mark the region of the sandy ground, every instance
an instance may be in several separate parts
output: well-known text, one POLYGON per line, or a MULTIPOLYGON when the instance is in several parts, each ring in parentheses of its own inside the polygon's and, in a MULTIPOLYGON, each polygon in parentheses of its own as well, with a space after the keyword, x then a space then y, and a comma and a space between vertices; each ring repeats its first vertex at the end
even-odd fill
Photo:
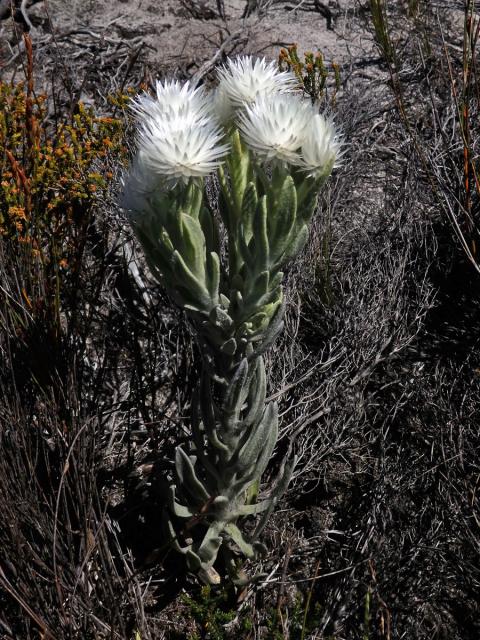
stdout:
MULTIPOLYGON (((243 18, 246 0, 225 1, 225 19, 215 15, 217 3, 212 0, 196 0, 193 4, 205 6, 204 15, 213 17, 204 20, 191 14, 179 0, 166 0, 160 3, 149 0, 94 0, 82 1, 50 0, 38 2, 28 8, 28 14, 34 26, 32 36, 37 48, 45 47, 54 35, 68 46, 76 44, 75 59, 78 65, 82 61, 94 66, 101 63, 90 46, 90 52, 81 50, 89 48, 89 41, 94 37, 98 46, 109 44, 132 51, 142 46, 142 55, 154 77, 181 69, 188 74, 194 73, 222 47, 222 54, 253 53, 276 59, 281 46, 297 42, 299 54, 309 50, 321 50, 327 61, 334 61, 343 66, 356 65, 359 61, 377 56, 371 35, 365 27, 360 3, 356 0, 341 0, 322 3, 325 9, 320 14, 313 1, 272 2, 266 11, 243 18)), ((2 22, 0 34, 3 45, 1 51, 4 66, 15 54, 15 37, 6 21, 2 22)))
MULTIPOLYGON (((276 56, 279 46, 296 42, 300 51, 321 49, 325 55, 343 63, 371 49, 371 40, 360 27, 355 0, 344 0, 328 3, 333 19, 328 29, 329 20, 314 9, 313 3, 298 0, 273 6, 261 16, 255 14, 245 20, 242 16, 246 2, 242 0, 225 1, 225 20, 216 19, 204 20, 196 19, 189 14, 180 1, 155 2, 146 0, 81 2, 77 0, 73 5, 62 0, 51 0, 49 4, 54 21, 60 29, 70 23, 73 12, 75 24, 83 24, 126 39, 142 36, 151 50, 152 59, 160 65, 173 64, 178 60, 187 58, 198 63, 214 51, 216 45, 233 33, 239 33, 242 39, 248 39, 241 50, 272 56, 276 56)), ((216 3, 212 1, 202 3, 208 8, 215 9, 216 3)))

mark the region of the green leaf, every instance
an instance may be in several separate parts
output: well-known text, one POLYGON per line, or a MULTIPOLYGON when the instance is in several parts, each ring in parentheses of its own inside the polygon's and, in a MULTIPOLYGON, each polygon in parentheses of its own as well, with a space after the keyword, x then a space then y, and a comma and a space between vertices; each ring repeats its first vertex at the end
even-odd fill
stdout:
POLYGON ((253 546, 244 539, 243 535, 237 525, 233 523, 229 523, 225 526, 225 530, 229 535, 242 552, 247 558, 252 558, 255 556, 255 552, 253 546))
POLYGON ((197 476, 192 463, 190 459, 180 446, 176 448, 175 461, 175 468, 180 486, 190 494, 198 507, 202 506, 209 500, 210 496, 206 488, 197 476))
POLYGON ((249 295, 249 297, 256 301, 260 301, 263 296, 269 292, 270 272, 266 270, 258 274, 253 283, 253 286, 249 295))
POLYGON ((242 205, 245 190, 248 182, 250 170, 250 155, 247 147, 243 146, 241 140, 238 130, 235 130, 231 137, 231 152, 227 159, 231 181, 232 193, 237 218, 241 215, 242 205))
POLYGON ((169 235, 167 231, 162 227, 160 235, 160 239, 161 245, 163 248, 167 256, 175 251, 175 249, 172 243, 169 235))
POLYGON ((189 547, 182 547, 179 543, 177 534, 173 527, 172 523, 169 517, 165 517, 163 521, 166 529, 167 534, 170 538, 169 543, 177 552, 183 554, 187 554, 189 547))
POLYGON ((235 203, 223 167, 220 166, 217 171, 220 186, 219 201, 219 211, 226 228, 228 232, 230 232, 235 222, 235 213, 234 215, 235 203))
POLYGON ((297 200, 294 182, 291 176, 287 176, 278 195, 276 206, 270 217, 272 220, 272 228, 270 231, 270 245, 272 256, 272 262, 276 262, 283 254, 291 236, 296 221, 297 211, 297 200))
POLYGON ((252 541, 256 541, 264 528, 272 512, 280 497, 285 493, 291 478, 296 462, 295 457, 292 462, 283 464, 282 466, 275 486, 271 492, 269 498, 266 499, 269 504, 268 507, 264 512, 252 536, 252 541))
POLYGON ((222 422, 225 429, 229 431, 236 429, 239 421, 239 415, 243 405, 248 395, 249 387, 247 383, 248 371, 249 368, 247 360, 244 358, 238 366, 229 384, 222 407, 222 422))
POLYGON ((268 229, 276 238, 286 237, 290 232, 295 222, 297 209, 297 195, 295 185, 292 177, 287 174, 279 191, 276 195, 276 200, 273 214, 269 222, 272 227, 268 229))
POLYGON ((182 257, 189 268, 198 278, 201 282, 205 280, 205 238, 200 224, 198 220, 184 213, 179 214, 181 223, 183 247, 178 249, 181 253, 182 257))
POLYGON ((264 420, 269 424, 269 428, 266 432, 266 438, 257 461, 255 469, 255 475, 260 478, 266 468, 274 450, 278 437, 278 406, 277 402, 271 402, 267 407, 262 421, 264 420))
POLYGON ((170 509, 177 517, 187 519, 191 518, 196 514, 186 507, 176 502, 175 497, 175 486, 171 485, 169 488, 169 496, 168 494, 169 501, 169 505, 170 509))
POLYGON ((297 189, 297 201, 298 211, 301 218, 307 224, 311 219, 316 208, 317 204, 319 191, 325 180, 312 180, 307 177, 297 189))
POLYGON ((230 455, 230 450, 218 437, 216 426, 215 406, 213 401, 209 377, 205 370, 202 374, 200 386, 200 403, 204 427, 208 439, 212 447, 214 447, 221 455, 228 456, 230 455))
POLYGON ((226 496, 220 495, 213 500, 210 506, 209 513, 215 514, 215 515, 218 520, 223 520, 228 517, 229 511, 231 507, 231 499, 226 496))
POLYGON ((171 266, 169 263, 169 256, 168 252, 162 251, 156 242, 154 242, 144 233, 143 229, 135 228, 136 234, 142 246, 150 268, 157 278, 171 274, 171 266))
POLYGON ((219 253, 220 252, 219 233, 218 226, 213 214, 207 207, 202 207, 199 217, 199 221, 204 235, 207 251, 219 253))
POLYGON ((241 516, 256 515, 265 511, 270 507, 270 503, 268 499, 259 503, 242 505, 239 509, 239 513, 241 516))
POLYGON ((307 225, 303 225, 293 236, 290 241, 285 250, 284 259, 282 263, 288 259, 292 259, 296 257, 304 247, 308 239, 308 229, 307 225))
MULTIPOLYGON (((236 239, 236 242, 233 248, 241 257, 250 272, 254 272, 255 268, 254 245, 254 239, 250 237, 250 242, 247 243, 245 231, 242 224, 240 224, 239 233, 236 239)), ((237 267, 242 267, 241 263, 237 263, 237 267)), ((237 274, 230 273, 234 278, 237 274)))
MULTIPOLYGON (((209 293, 202 282, 191 271, 178 251, 175 251, 172 258, 174 273, 181 283, 182 286, 190 293, 194 300, 196 300, 200 309, 208 310, 209 311, 212 305, 209 293)), ((180 291, 180 287, 176 288, 180 291)))
MULTIPOLYGON (((244 468, 250 467, 257 464, 265 455, 268 462, 276 442, 278 430, 278 406, 275 402, 268 404, 259 423, 253 426, 247 440, 243 445, 237 456, 239 463, 244 468)), ((258 479, 261 475, 263 469, 259 472, 255 474, 258 479)))
POLYGON ((249 427, 260 420, 264 406, 266 394, 266 373, 263 358, 257 358, 256 362, 255 377, 250 386, 248 401, 249 408, 247 413, 244 418, 244 423, 245 427, 249 427))
POLYGON ((186 190, 185 198, 183 202, 183 208, 191 217, 198 218, 202 207, 203 199, 203 179, 200 185, 191 180, 186 190))
POLYGON ((237 349, 237 344, 236 340, 232 337, 221 345, 220 350, 223 354, 227 355, 232 356, 234 355, 237 349))
POLYGON ((185 552, 187 566, 191 571, 196 572, 200 570, 202 566, 202 562, 198 555, 190 548, 185 552))
POLYGON ((207 472, 216 483, 220 482, 219 467, 219 458, 215 450, 212 449, 205 440, 206 435, 203 422, 201 422, 199 412, 200 407, 199 388, 198 386, 194 392, 192 400, 192 410, 191 419, 192 435, 196 450, 199 460, 207 472))
POLYGON ((219 297, 222 307, 228 311, 230 306, 230 300, 227 296, 222 293, 220 293, 219 297))
POLYGON ((277 272, 272 278, 270 284, 270 288, 273 289, 277 289, 281 285, 283 278, 283 272, 277 272))
POLYGON ((208 566, 212 564, 216 558, 217 553, 222 541, 220 534, 224 527, 223 523, 216 521, 209 527, 205 535, 201 544, 197 550, 198 557, 201 559, 202 563, 208 566))
POLYGON ((233 325, 233 321, 229 314, 219 306, 215 306, 211 311, 209 317, 210 322, 220 329, 224 331, 228 331, 233 325))
POLYGON ((255 214, 253 230, 254 235, 253 239, 255 243, 255 263, 257 271, 263 271, 268 269, 269 265, 269 243, 267 225, 267 218, 268 214, 267 207, 267 200, 266 196, 262 196, 258 203, 255 214))
POLYGON ((218 304, 220 280, 220 260, 218 254, 214 252, 210 252, 207 256, 207 271, 208 289, 210 293, 211 300, 211 304, 218 304))
POLYGON ((165 287, 169 295, 177 305, 187 311, 191 312, 190 315, 198 314, 205 315, 209 307, 205 307, 205 304, 203 298, 200 299, 193 294, 191 290, 182 285, 175 283, 175 276, 172 275, 171 279, 166 278, 162 280, 162 283, 165 287), (172 280, 174 285, 173 287, 171 286, 172 280))
POLYGON ((242 204, 241 219, 241 230, 246 246, 251 238, 253 223, 258 202, 257 191, 254 182, 249 182, 245 191, 242 204))
POLYGON ((276 338, 283 328, 283 320, 285 303, 282 296, 282 303, 278 308, 275 315, 266 329, 262 337, 262 341, 259 346, 256 347, 248 358, 249 360, 253 358, 258 357, 264 353, 276 338))

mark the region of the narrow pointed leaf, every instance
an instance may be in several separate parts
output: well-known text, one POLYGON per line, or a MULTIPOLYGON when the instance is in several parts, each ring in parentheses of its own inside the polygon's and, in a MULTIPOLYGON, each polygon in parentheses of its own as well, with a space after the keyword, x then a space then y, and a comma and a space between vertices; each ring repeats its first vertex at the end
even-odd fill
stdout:
POLYGON ((182 228, 182 257, 189 268, 197 277, 201 281, 205 281, 205 238, 199 221, 188 215, 181 213, 180 216, 182 228))
POLYGON ((187 290, 191 292, 192 297, 198 302, 200 308, 209 311, 212 305, 210 296, 205 286, 189 268, 178 251, 175 251, 172 258, 175 273, 181 280, 182 284, 187 290))
POLYGON ((182 449, 183 448, 177 446, 175 458, 175 468, 180 486, 188 491, 197 504, 198 505, 202 505, 208 501, 210 496, 206 488, 197 476, 192 463, 189 457, 182 449))
POLYGON ((246 557, 251 558, 255 557, 255 552, 253 546, 244 539, 243 535, 238 527, 234 523, 230 523, 225 526, 225 530, 246 557))
POLYGON ((267 509, 265 509, 252 537, 252 541, 256 541, 263 530, 274 508, 278 501, 285 492, 289 484, 296 462, 295 458, 292 462, 283 464, 281 469, 275 486, 267 500, 269 504, 267 509))
POLYGON ((295 185, 291 176, 287 176, 284 181, 282 187, 278 195, 274 213, 271 217, 274 221, 275 225, 271 232, 273 236, 273 240, 275 245, 272 249, 272 253, 279 254, 284 252, 280 248, 284 243, 292 230, 296 220, 297 208, 297 201, 295 185))
POLYGON ((255 515, 262 513, 270 507, 271 502, 267 499, 259 503, 244 505, 241 506, 238 511, 240 516, 244 516, 255 515))
POLYGON ((245 426, 248 427, 260 420, 265 401, 266 393, 266 376, 263 358, 258 358, 256 370, 256 375, 250 387, 249 400, 249 407, 248 412, 245 416, 244 421, 245 426))
POLYGON ((200 545, 197 550, 198 557, 199 557, 204 565, 211 566, 215 560, 219 548, 222 542, 222 538, 220 534, 224 527, 223 523, 219 522, 214 522, 208 529, 200 545))
MULTIPOLYGON (((270 403, 265 409, 264 413, 260 422, 256 425, 252 426, 248 439, 242 447, 238 454, 238 461, 241 466, 246 468, 255 464, 257 460, 269 459, 275 445, 278 433, 278 408, 276 403, 270 403)), ((257 475, 259 478, 263 469, 257 475)))
POLYGON ((247 186, 243 197, 241 217, 242 225, 242 234, 247 245, 252 235, 252 228, 258 201, 257 191, 254 183, 250 182, 247 186))
POLYGON ((171 485, 169 488, 169 505, 170 509, 177 517, 187 519, 191 518, 196 514, 186 507, 176 502, 175 495, 175 486, 171 485))
POLYGON ((267 216, 268 214, 265 195, 259 200, 255 215, 253 229, 254 234, 253 238, 255 243, 255 263, 258 271, 263 271, 267 269, 269 265, 269 243, 267 225, 267 216))

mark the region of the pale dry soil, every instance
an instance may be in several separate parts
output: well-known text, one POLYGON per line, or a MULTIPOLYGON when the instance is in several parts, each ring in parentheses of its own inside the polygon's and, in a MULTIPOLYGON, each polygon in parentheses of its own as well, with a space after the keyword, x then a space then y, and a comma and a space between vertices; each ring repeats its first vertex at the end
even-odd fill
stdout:
MULTIPOLYGON (((314 3, 297 0, 272 4, 266 11, 243 18, 246 0, 229 0, 225 2, 225 20, 213 15, 209 20, 193 16, 179 0, 156 2, 149 0, 94 0, 84 1, 51 0, 37 2, 28 8, 28 15, 34 26, 31 34, 38 51, 47 47, 55 36, 59 56, 65 54, 67 64, 72 60, 71 55, 66 55, 72 45, 77 45, 73 58, 80 68, 83 64, 94 66, 100 64, 102 45, 110 44, 135 51, 139 46, 153 78, 174 73, 186 68, 188 73, 193 73, 223 46, 222 53, 229 55, 249 53, 276 59, 281 46, 297 43, 299 53, 321 50, 327 61, 334 61, 343 66, 355 65, 377 55, 371 36, 364 24, 362 6, 357 0, 333 0, 323 3, 327 10, 327 16, 316 10, 314 3), (93 37, 100 52, 95 51, 90 44, 93 37)), ((17 40, 7 20, 0 23, 0 52, 5 71, 16 52, 15 45, 17 40)), ((217 4, 211 0, 201 2, 207 9, 214 11, 217 4)), ((89 98, 88 91, 82 98, 89 98)))

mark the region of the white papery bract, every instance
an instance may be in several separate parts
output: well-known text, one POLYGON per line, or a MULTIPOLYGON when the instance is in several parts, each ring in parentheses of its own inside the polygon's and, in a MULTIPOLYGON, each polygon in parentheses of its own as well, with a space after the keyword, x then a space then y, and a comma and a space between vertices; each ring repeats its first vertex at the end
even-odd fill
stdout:
POLYGON ((138 166, 151 171, 168 188, 179 182, 187 183, 190 179, 203 178, 216 169, 229 148, 223 141, 224 133, 218 124, 213 112, 214 108, 211 97, 201 89, 193 89, 188 82, 182 85, 177 81, 157 82, 157 99, 145 94, 136 99, 133 108, 140 125, 137 136, 138 152, 138 166))
POLYGON ((132 104, 132 109, 140 121, 147 118, 160 119, 167 121, 183 118, 189 118, 193 120, 199 120, 213 116, 214 110, 211 98, 201 87, 193 88, 187 80, 183 85, 178 81, 156 81, 156 98, 146 93, 137 96, 132 104))
POLYGON ((246 143, 262 160, 297 165, 301 163, 299 152, 305 141, 309 121, 314 117, 315 111, 309 102, 302 100, 299 96, 289 94, 259 97, 255 103, 246 107, 244 111, 239 114, 238 125, 241 135, 246 143))
POLYGON ((265 58, 257 59, 250 56, 241 56, 234 60, 229 59, 226 65, 218 70, 219 82, 219 90, 224 101, 229 100, 232 110, 239 109, 254 102, 261 96, 290 92, 299 84, 293 73, 287 72, 280 72, 275 61, 267 62, 265 58))
POLYGON ((180 181, 186 183, 191 178, 204 178, 217 168, 228 150, 228 145, 223 144, 224 132, 212 121, 191 122, 186 118, 172 121, 151 121, 145 124, 138 137, 139 155, 143 165, 165 180, 166 184, 175 184, 180 181))
POLYGON ((309 176, 316 178, 323 176, 328 176, 333 168, 339 166, 339 162, 342 155, 341 149, 342 145, 340 137, 336 130, 332 120, 321 114, 316 114, 309 124, 308 133, 302 146, 301 153, 302 157, 301 166, 309 176))

